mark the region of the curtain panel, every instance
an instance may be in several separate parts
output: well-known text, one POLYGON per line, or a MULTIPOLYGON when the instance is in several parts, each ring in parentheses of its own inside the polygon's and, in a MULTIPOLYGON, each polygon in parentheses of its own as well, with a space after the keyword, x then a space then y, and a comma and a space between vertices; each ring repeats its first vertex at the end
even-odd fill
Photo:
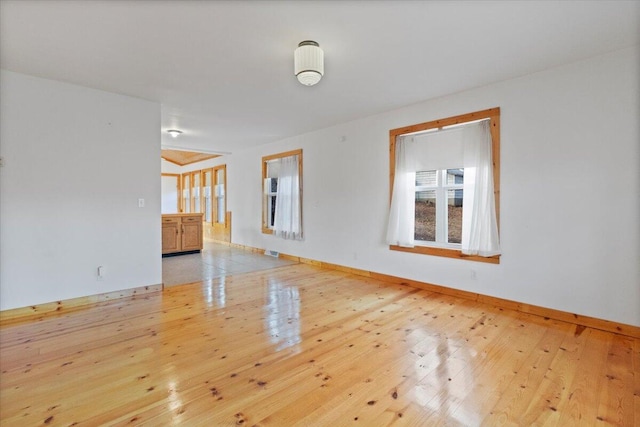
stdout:
POLYGON ((468 255, 476 255, 487 257, 501 254, 500 248, 495 205, 493 176, 492 143, 489 120, 485 120, 465 127, 464 144, 465 178, 463 196, 462 253, 468 255))
POLYGON ((283 158, 279 160, 278 176, 278 182, 276 196, 276 202, 274 218, 274 235, 287 239, 294 240, 303 240, 302 225, 301 198, 299 168, 299 155, 294 155, 283 158))
POLYGON ((395 170, 391 204, 387 234, 387 242, 392 245, 396 245, 406 247, 414 247, 415 209, 415 182, 416 172, 414 147, 416 143, 409 137, 401 136, 396 139, 395 156, 395 170))

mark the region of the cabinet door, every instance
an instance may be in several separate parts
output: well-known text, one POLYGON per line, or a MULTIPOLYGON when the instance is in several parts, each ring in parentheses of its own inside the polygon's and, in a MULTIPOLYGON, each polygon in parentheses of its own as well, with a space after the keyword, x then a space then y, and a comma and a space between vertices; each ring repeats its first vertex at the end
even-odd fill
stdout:
POLYGON ((201 216, 196 216, 192 217, 182 217, 182 251, 198 250, 202 249, 202 220, 201 216))
POLYGON ((162 229, 162 254, 180 251, 179 225, 178 221, 164 222, 163 220, 162 229))

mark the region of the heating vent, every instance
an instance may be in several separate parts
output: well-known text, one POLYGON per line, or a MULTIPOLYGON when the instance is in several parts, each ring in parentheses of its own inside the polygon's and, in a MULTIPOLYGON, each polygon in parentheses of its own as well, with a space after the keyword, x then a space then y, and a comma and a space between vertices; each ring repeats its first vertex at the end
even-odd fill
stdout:
POLYGON ((279 252, 267 249, 266 251, 265 249, 265 255, 271 256, 277 258, 279 257, 279 252))

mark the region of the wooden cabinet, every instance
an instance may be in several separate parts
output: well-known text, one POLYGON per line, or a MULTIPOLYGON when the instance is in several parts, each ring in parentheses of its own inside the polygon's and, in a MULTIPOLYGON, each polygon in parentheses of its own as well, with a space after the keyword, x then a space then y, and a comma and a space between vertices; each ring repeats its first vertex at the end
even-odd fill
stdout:
POLYGON ((171 216, 163 215, 162 218, 162 254, 166 253, 179 252, 181 247, 180 242, 180 225, 181 223, 180 218, 171 216))
POLYGON ((192 215, 190 216, 185 216, 181 218, 182 222, 181 227, 181 250, 186 251, 201 250, 203 246, 203 235, 202 228, 203 220, 202 215, 192 215))
POLYGON ((203 237, 202 226, 203 214, 172 214, 162 215, 162 255, 183 252, 201 251, 203 247, 203 237))

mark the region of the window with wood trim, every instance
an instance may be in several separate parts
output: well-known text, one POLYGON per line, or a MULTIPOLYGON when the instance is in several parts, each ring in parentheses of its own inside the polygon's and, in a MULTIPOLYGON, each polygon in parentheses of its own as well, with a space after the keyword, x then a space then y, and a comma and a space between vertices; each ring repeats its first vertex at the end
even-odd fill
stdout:
POLYGON ((202 195, 201 180, 201 170, 186 172, 182 174, 182 212, 187 213, 203 213, 201 205, 202 200, 201 195, 202 195))
POLYGON ((214 190, 213 194, 214 200, 213 209, 214 213, 213 217, 214 223, 220 226, 225 226, 226 222, 226 165, 220 165, 213 168, 214 190))
POLYGON ((187 172, 182 174, 183 189, 181 197, 182 212, 189 213, 204 213, 203 221, 211 225, 225 226, 226 220, 226 165, 220 165, 212 168, 187 172))
POLYGON ((287 239, 302 240, 302 149, 262 157, 262 185, 263 193, 262 232, 266 234, 275 234, 287 239))
POLYGON ((499 244, 498 240, 500 165, 500 108, 486 110, 390 130, 390 182, 391 204, 387 239, 392 250, 458 258, 499 264, 499 244))
POLYGON ((203 209, 204 217, 204 222, 210 224, 213 222, 212 190, 212 183, 213 169, 205 169, 201 171, 201 194, 202 198, 201 205, 203 209))
POLYGON ((181 208, 181 212, 186 213, 192 213, 192 205, 191 201, 192 197, 192 173, 182 173, 182 182, 181 189, 182 187, 181 208))

